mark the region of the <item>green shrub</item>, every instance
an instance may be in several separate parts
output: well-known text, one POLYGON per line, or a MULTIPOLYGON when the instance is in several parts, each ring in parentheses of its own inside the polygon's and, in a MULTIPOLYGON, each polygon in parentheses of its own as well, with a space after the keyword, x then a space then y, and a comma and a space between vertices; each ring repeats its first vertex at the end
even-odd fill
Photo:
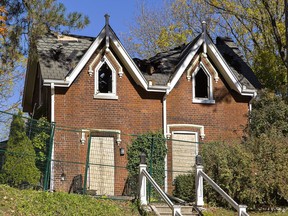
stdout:
POLYGON ((28 137, 29 137, 32 142, 36 155, 36 165, 37 167, 41 172, 43 176, 46 170, 46 165, 48 156, 49 148, 49 144, 51 129, 51 125, 47 120, 46 118, 42 117, 39 120, 29 119, 28 123, 27 132, 26 132, 28 137))
POLYGON ((137 138, 133 140, 131 145, 128 148, 127 154, 128 158, 127 168, 129 173, 128 180, 130 182, 130 186, 133 194, 137 194, 138 183, 139 169, 140 159, 140 155, 142 152, 146 154, 147 158, 147 172, 152 164, 152 177, 160 186, 164 186, 165 170, 165 158, 167 151, 165 144, 165 140, 163 134, 159 132, 158 133, 148 132, 148 133, 137 136, 137 138))
MULTIPOLYGON (((215 142, 213 143, 206 143, 202 148, 202 153, 204 164, 204 172, 211 178, 227 193, 238 203, 243 203, 248 204, 252 198, 253 194, 251 190, 254 186, 256 182, 251 173, 253 166, 253 156, 250 152, 245 149, 243 145, 239 144, 230 144, 222 142, 215 142)), ((213 189, 205 183, 204 190, 205 197, 208 202, 216 204, 222 206, 226 206, 227 202, 213 189)))
POLYGON ((9 139, 7 145, 7 149, 5 153, 5 161, 3 166, 2 175, 2 182, 7 183, 12 186, 17 187, 24 184, 36 185, 39 181, 40 177, 40 173, 35 164, 36 156, 32 143, 26 134, 24 122, 19 111, 19 114, 14 116, 11 125, 9 139))
POLYGON ((195 191, 195 172, 189 174, 185 174, 179 175, 175 178, 174 183, 175 187, 173 191, 173 196, 184 200, 188 202, 190 202, 194 201, 196 196, 195 191))

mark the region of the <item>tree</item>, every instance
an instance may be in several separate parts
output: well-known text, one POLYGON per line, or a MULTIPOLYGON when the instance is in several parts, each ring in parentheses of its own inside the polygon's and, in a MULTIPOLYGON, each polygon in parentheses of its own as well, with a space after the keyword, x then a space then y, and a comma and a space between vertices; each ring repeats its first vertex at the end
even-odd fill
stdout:
POLYGON ((36 159, 36 155, 32 143, 26 134, 24 121, 20 112, 18 115, 14 115, 11 125, 9 139, 7 145, 7 149, 5 153, 5 161, 3 167, 3 176, 4 182, 12 186, 17 187, 23 184, 27 184, 35 185, 39 182, 40 178, 40 173, 35 164, 36 159))
POLYGON ((152 9, 142 4, 142 9, 136 19, 135 25, 131 26, 129 40, 137 51, 137 55, 147 58, 156 53, 162 51, 189 41, 191 37, 201 32, 201 21, 206 20, 208 27, 208 32, 214 40, 216 36, 230 36, 238 45, 244 53, 244 57, 248 63, 254 70, 263 85, 272 90, 275 90, 281 93, 285 90, 285 81, 287 84, 287 64, 285 52, 285 22, 284 0, 277 0, 273 1, 263 0, 250 0, 246 1, 240 0, 225 0, 221 1, 215 0, 171 0, 164 5, 164 9, 152 9), (173 35, 173 37, 163 37, 162 29, 166 29, 169 35, 173 35), (154 52, 147 52, 151 47, 154 52), (172 39, 175 43, 171 43, 168 38, 172 39), (176 38, 181 38, 181 40, 173 40, 176 38))
POLYGON ((272 130, 278 131, 286 137, 288 134, 288 106, 282 98, 274 94, 264 90, 258 93, 257 98, 253 101, 252 105, 253 109, 250 115, 249 136, 255 137, 259 137, 263 134, 268 134, 272 130))
POLYGON ((0 57, 0 108, 2 110, 7 107, 7 99, 12 96, 13 92, 12 91, 14 83, 19 84, 18 81, 23 79, 26 63, 27 54, 29 54, 31 58, 35 57, 35 46, 36 40, 46 33, 53 31, 59 32, 60 31, 68 31, 72 29, 83 29, 89 22, 88 18, 79 13, 74 12, 67 14, 64 5, 54 0, 1 0, 2 6, 6 8, 6 22, 7 30, 6 34, 2 35, 0 41, 0 46, 1 50, 0 57))

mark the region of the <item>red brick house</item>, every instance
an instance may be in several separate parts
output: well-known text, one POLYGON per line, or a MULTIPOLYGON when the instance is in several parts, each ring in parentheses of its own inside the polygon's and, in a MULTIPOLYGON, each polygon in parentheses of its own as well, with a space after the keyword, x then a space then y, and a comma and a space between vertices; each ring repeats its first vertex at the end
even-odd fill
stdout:
MULTIPOLYGON (((105 164, 126 166, 126 155, 122 156, 118 153, 120 148, 126 149, 131 140, 130 136, 119 136, 123 134, 140 134, 149 131, 163 131, 164 135, 176 140, 168 144, 169 153, 167 159, 167 169, 177 169, 179 165, 189 161, 183 169, 190 169, 194 162, 194 157, 197 152, 197 145, 188 143, 184 152, 189 152, 184 156, 177 155, 179 140, 186 140, 191 142, 221 140, 239 140, 247 123, 251 100, 255 97, 260 84, 251 70, 241 57, 240 52, 231 39, 218 37, 215 44, 207 33, 205 23, 203 25, 203 32, 189 43, 158 54, 150 59, 132 59, 110 26, 106 16, 106 23, 104 27, 96 38, 72 35, 66 35, 48 34, 37 41, 37 58, 30 58, 28 63, 23 100, 23 110, 32 114, 35 118, 46 116, 57 125, 63 125, 79 129, 92 128, 96 131, 119 132, 120 135, 107 137, 92 135, 90 159, 97 161, 97 154, 103 154, 103 142, 106 149, 105 164)), ((82 143, 69 142, 69 137, 62 138, 56 134, 53 155, 53 159, 72 160, 75 155, 80 155, 79 160, 86 161, 87 137, 84 130, 82 143), (64 141, 70 147, 69 153, 65 152, 64 141)), ((109 170, 109 181, 100 175, 95 181, 100 181, 110 184, 111 190, 99 193, 111 195, 122 195, 128 172, 109 170)), ((67 176, 68 180, 66 185, 60 184, 60 171, 55 167, 53 171, 53 190, 67 190, 73 176, 67 176)), ((166 189, 175 176, 167 174, 166 189)), ((95 186, 90 176, 90 188, 101 191, 95 182, 95 186)), ((84 173, 83 168, 76 173, 84 173)), ((99 171, 90 169, 95 174, 99 171)))

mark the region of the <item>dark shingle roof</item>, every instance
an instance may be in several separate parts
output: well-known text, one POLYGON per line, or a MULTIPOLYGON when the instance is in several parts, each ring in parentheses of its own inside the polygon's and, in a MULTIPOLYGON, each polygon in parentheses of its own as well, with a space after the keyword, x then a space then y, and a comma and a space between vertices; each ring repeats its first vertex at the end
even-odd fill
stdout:
MULTIPOLYGON (((73 70, 95 39, 94 37, 89 37, 74 35, 64 35, 59 37, 55 34, 47 34, 37 41, 37 48, 42 75, 43 79, 49 79, 62 80, 73 70)), ((201 36, 201 33, 191 42, 187 44, 184 44, 170 50, 159 53, 148 59, 133 59, 147 81, 152 81, 154 85, 166 85, 170 82, 178 68, 181 66, 186 57, 191 51, 192 48, 201 36)), ((232 69, 232 71, 242 85, 244 85, 249 89, 260 88, 261 86, 258 80, 248 65, 244 61, 239 50, 233 41, 229 38, 222 38, 218 37, 216 41, 216 47, 232 69)))
POLYGON ((153 82, 153 85, 166 85, 170 81, 178 67, 182 64, 182 62, 185 58, 190 52, 192 50, 190 50, 199 38, 200 38, 201 34, 200 34, 191 42, 187 44, 183 44, 179 46, 167 51, 161 52, 152 57, 147 60, 147 59, 142 60, 138 59, 133 59, 134 61, 141 71, 146 79, 153 82))
POLYGON ((261 88, 261 85, 256 76, 253 72, 252 70, 244 60, 243 56, 238 48, 231 38, 227 37, 217 37, 216 42, 216 46, 219 51, 227 63, 228 63, 234 74, 238 79, 241 84, 246 86, 246 88, 251 89, 257 89, 261 88))
POLYGON ((72 69, 77 65, 79 61, 93 42, 95 38, 91 37, 86 37, 74 35, 64 35, 70 37, 65 40, 61 39, 61 37, 53 34, 48 34, 38 40, 37 44, 37 48, 41 70, 43 79, 50 79, 63 80, 72 69))

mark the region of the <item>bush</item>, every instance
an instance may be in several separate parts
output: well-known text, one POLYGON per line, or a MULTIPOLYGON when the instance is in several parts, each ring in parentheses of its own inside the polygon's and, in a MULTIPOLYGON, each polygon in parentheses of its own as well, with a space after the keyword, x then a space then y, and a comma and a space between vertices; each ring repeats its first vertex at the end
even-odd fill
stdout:
POLYGON ((21 116, 21 112, 17 115, 13 116, 13 119, 11 125, 9 139, 7 145, 7 150, 5 153, 5 161, 3 166, 2 177, 2 182, 7 183, 12 186, 18 187, 24 184, 27 185, 27 184, 36 185, 39 181, 40 177, 40 173, 35 164, 36 156, 32 143, 26 134, 25 129, 24 122, 21 116))
MULTIPOLYGON (((204 164, 204 170, 207 175, 211 178, 229 195, 233 198, 236 202, 246 204, 251 204, 251 200, 253 196, 253 188, 256 183, 255 180, 251 174, 251 170, 253 169, 253 156, 250 152, 246 150, 242 144, 230 144, 222 142, 206 143, 202 149, 202 153, 204 164)), ((208 202, 222 206, 227 206, 227 202, 213 189, 205 183, 205 187, 204 193, 206 197, 208 202)))
POLYGON ((173 196, 184 200, 188 202, 190 202, 194 201, 196 196, 195 189, 195 173, 193 172, 194 173, 190 172, 192 173, 179 175, 174 179, 175 187, 173 191, 173 196))
POLYGON ((165 170, 165 158, 167 151, 165 144, 165 139, 162 133, 158 132, 158 133, 149 132, 142 135, 137 136, 137 138, 133 140, 131 145, 128 148, 127 154, 128 158, 127 168, 129 173, 128 180, 130 182, 130 186, 133 192, 132 193, 136 194, 138 186, 139 167, 140 161, 140 155, 142 152, 146 154, 147 162, 147 168, 148 172, 152 163, 152 176, 155 181, 160 185, 158 186, 164 186, 165 170))

